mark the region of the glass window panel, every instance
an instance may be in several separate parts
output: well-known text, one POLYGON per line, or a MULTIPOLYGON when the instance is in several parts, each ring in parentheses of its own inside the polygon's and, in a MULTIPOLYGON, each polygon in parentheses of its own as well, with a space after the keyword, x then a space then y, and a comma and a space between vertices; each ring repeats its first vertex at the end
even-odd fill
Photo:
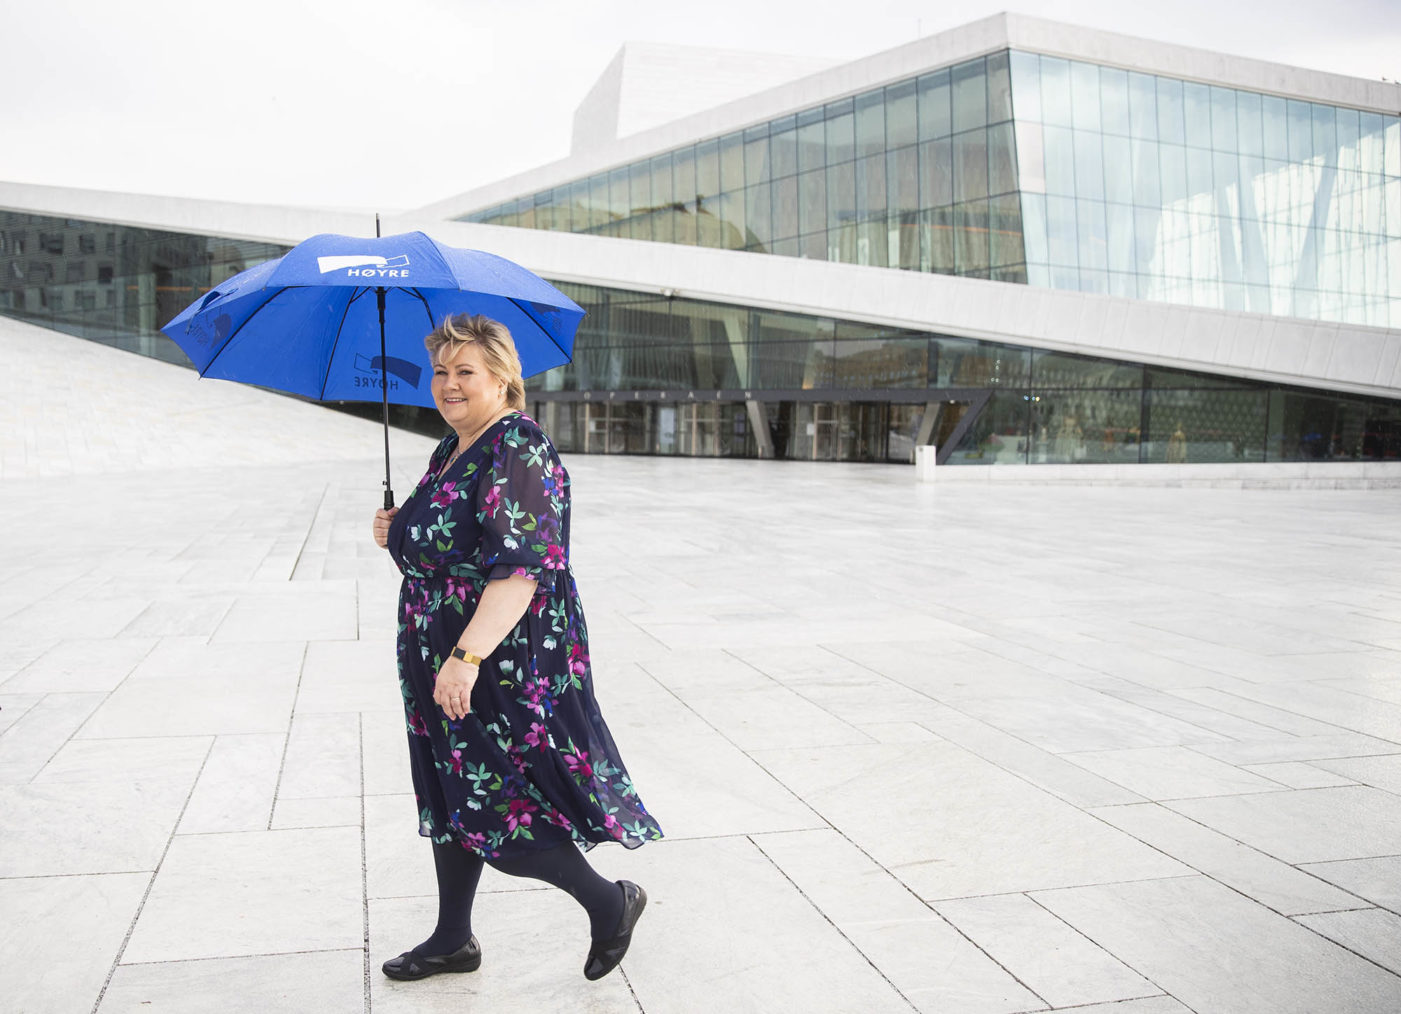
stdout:
POLYGON ((1010 58, 1010 68, 1014 109, 1017 123, 1042 120, 1040 89, 1040 76, 1039 57, 1035 54, 1012 50, 1010 58))
POLYGON ((1186 144, 1186 136, 1183 120, 1183 82, 1172 79, 1160 77, 1156 79, 1157 89, 1158 136, 1160 141, 1176 144, 1186 144))
POLYGON ((988 159, 988 193, 993 195, 1011 192, 1017 189, 1017 179, 1012 122, 1005 122, 989 127, 987 131, 988 159))
POLYGON ((1186 144, 1190 147, 1209 149, 1212 145, 1211 94, 1208 86, 1192 82, 1183 82, 1182 86, 1186 144))
POLYGON ((1133 137, 1149 140, 1157 138, 1156 85, 1154 78, 1150 75, 1135 72, 1131 72, 1128 77, 1130 132, 1133 137))
POLYGON ((1213 186, 1212 171, 1212 153, 1208 150, 1190 147, 1186 149, 1188 194, 1195 195, 1210 194, 1213 186))
POLYGON ((1056 266, 1073 268, 1078 267, 1078 249, 1076 201, 1072 198, 1047 195, 1046 201, 1047 247, 1049 263, 1056 266))
POLYGON ((1134 178, 1130 151, 1132 142, 1125 136, 1104 135, 1102 143, 1105 195, 1107 200, 1130 205, 1134 199, 1134 178))
POLYGON ((1337 108, 1335 112, 1336 116, 1337 144, 1339 155, 1339 167, 1355 171, 1361 168, 1358 157, 1358 150, 1360 133, 1359 128, 1359 115, 1357 110, 1337 108))
POLYGON ((1015 123, 1016 147, 1016 166, 1020 190, 1037 193, 1046 193, 1043 127, 1039 123, 1023 121, 1019 119, 1015 123))
POLYGON ((799 237, 799 257, 814 260, 827 260, 828 256, 827 233, 825 229, 799 237))
POLYGON ((856 199, 856 167, 854 162, 848 161, 838 165, 830 166, 827 171, 826 195, 827 205, 826 228, 832 230, 854 225, 857 216, 856 199))
POLYGON ((1131 133, 1129 105, 1128 76, 1126 71, 1103 67, 1100 72, 1101 121, 1103 131, 1108 134, 1127 135, 1131 133))
POLYGON ((798 174, 799 230, 800 234, 806 235, 825 230, 827 218, 826 201, 826 169, 820 169, 798 174))
POLYGON ((955 211, 953 205, 921 211, 921 221, 923 225, 920 255, 920 267, 926 271, 945 274, 953 274, 955 270, 955 234, 957 230, 955 211))
POLYGON ((752 186, 771 179, 771 168, 769 146, 769 135, 767 125, 747 129, 744 133, 744 167, 746 186, 752 186))
POLYGON ((1177 145, 1161 144, 1159 147, 1160 157, 1162 200, 1165 207, 1184 202, 1188 194, 1186 156, 1186 148, 1177 145))
POLYGON ((834 113, 830 105, 828 109, 825 129, 826 145, 826 165, 833 165, 850 160, 855 157, 855 124, 851 99, 839 104, 842 111, 834 113))
POLYGON ((1070 64, 1071 89, 1072 93, 1073 126, 1080 130, 1097 131, 1101 130, 1099 76, 1099 69, 1096 65, 1075 61, 1070 64))
POLYGON ((1382 115, 1362 111, 1359 115, 1359 151, 1360 155, 1358 168, 1365 173, 1379 174, 1383 173, 1383 137, 1384 123, 1382 115))
POLYGON ((1213 168, 1212 173, 1212 180, 1218 194, 1218 212, 1225 210, 1231 212, 1222 223, 1222 227, 1228 227, 1239 218, 1239 208, 1223 207, 1220 202, 1228 198, 1234 203, 1236 199, 1235 189, 1238 183, 1238 156, 1228 152, 1217 151, 1212 153, 1213 168))
POLYGON ((997 123, 1012 119, 1012 101, 1008 51, 1001 51, 987 56, 988 104, 988 123, 997 123))
POLYGON ((918 77, 917 86, 918 95, 917 102, 919 138, 924 141, 948 136, 952 131, 951 96, 950 73, 947 69, 918 77))
POLYGON ((945 461, 950 465, 1007 465, 1026 464, 1027 420, 1029 403, 1026 395, 1018 391, 998 391, 991 397, 958 446, 945 461))
POLYGON ((1389 177, 1401 177, 1401 118, 1387 115, 1384 119, 1385 126, 1384 135, 1384 155, 1383 172, 1389 177))
POLYGON ((1032 385, 1037 392, 1047 388, 1075 389, 1112 388, 1127 388, 1142 389, 1144 382, 1144 367, 1111 360, 1094 358, 1054 352, 1039 351, 1034 353, 1032 385))
POLYGON ((953 175, 953 140, 948 138, 920 144, 919 149, 919 208, 927 208, 951 204, 954 198, 953 175))
POLYGON ((980 199, 988 194, 988 177, 987 134, 983 128, 954 135, 953 141, 954 181, 954 200, 958 203, 980 199))
POLYGON ((795 118, 790 116, 777 121, 772 125, 771 142, 772 177, 776 179, 796 173, 798 166, 798 145, 795 118))
POLYGON ((1238 145, 1236 92, 1232 89, 1216 86, 1210 86, 1210 97, 1211 146, 1218 151, 1235 153, 1238 145))
POLYGON ((1138 463, 1140 453, 1142 394, 1140 390, 1115 390, 1045 391, 1038 389, 1033 394, 1029 459, 1033 463, 1138 463))
POLYGON ((989 202, 990 215, 989 232, 989 265, 994 268, 1022 263, 1025 257, 1022 239, 1021 204, 1017 195, 1013 193, 991 198, 989 202))
POLYGON ((651 179, 651 193, 652 201, 659 206, 669 205, 673 198, 673 159, 669 153, 653 157, 650 161, 651 179))
POLYGON ((746 185, 744 163, 743 135, 737 132, 720 139, 720 191, 739 191, 746 185))
MULTIPOLYGON (((918 148, 912 146, 887 153, 886 159, 888 214, 893 219, 904 213, 914 213, 920 209, 920 182, 921 160, 918 148)), ((951 161, 946 175, 951 201, 951 161)), ((931 143, 941 144, 948 150, 949 141, 931 143)), ((951 160, 951 153, 945 156, 951 160)))
POLYGON ((745 215, 748 237, 747 248, 764 250, 772 242, 774 235, 771 211, 771 189, 769 183, 760 183, 745 189, 745 215))
POLYGON ((1313 148, 1312 113, 1310 103, 1291 99, 1286 102, 1288 124, 1289 158, 1293 161, 1299 162, 1306 161, 1313 157, 1313 148))
POLYGON ((857 253, 856 262, 860 264, 883 267, 889 266, 888 256, 889 252, 888 227, 885 216, 860 222, 857 227, 857 253))
POLYGON ((1045 178, 1047 194, 1070 195, 1075 194, 1075 160, 1073 131, 1067 128, 1046 125, 1044 130, 1045 178))
POLYGON ((986 61, 981 58, 952 67, 953 131, 958 132, 984 126, 987 121, 987 88, 986 61))
POLYGON ((772 182, 772 199, 773 240, 778 241, 798 236, 799 231, 798 194, 797 177, 789 176, 772 182))
POLYGON ((695 194, 708 198, 720 192, 719 173, 719 161, 718 140, 712 139, 697 143, 695 148, 696 184, 695 194))
POLYGON ((1142 460, 1168 463, 1263 461, 1268 408, 1267 392, 1263 389, 1243 391, 1200 389, 1165 390, 1155 387, 1146 392, 1148 431, 1142 460))
POLYGON ((989 232, 990 210, 987 200, 979 200, 957 205, 957 222, 956 242, 956 272, 962 276, 986 271, 989 266, 989 232))
POLYGON ((720 246, 727 249, 744 249, 750 242, 746 225, 745 190, 740 190, 722 194, 718 201, 718 215, 720 222, 720 246))
POLYGON ((610 201, 607 174, 601 174, 590 178, 590 229, 599 229, 610 221, 610 201))
POLYGON ((1074 145, 1076 195, 1081 198, 1102 200, 1104 196, 1104 169, 1101 136, 1098 132, 1078 129, 1073 131, 1074 145))
POLYGON ((1237 127, 1237 149, 1244 155, 1259 156, 1264 154, 1262 96, 1255 93, 1241 91, 1236 93, 1237 127))
POLYGON ((1321 159, 1324 165, 1337 166, 1337 140, 1334 110, 1331 106, 1314 103, 1312 107, 1312 148, 1315 155, 1321 159))
POLYGON ((651 209, 651 176, 649 163, 645 161, 633 165, 629 169, 629 216, 633 221, 632 238, 641 239, 651 239, 650 219, 651 209))
POLYGON ((1288 123, 1285 99, 1269 96, 1262 96, 1263 131, 1264 153, 1266 157, 1283 162, 1289 160, 1288 123))
POLYGON ((1047 247, 1047 233, 1045 199, 1042 195, 1023 193, 1021 197, 1022 209, 1022 227, 1026 261, 1041 264, 1048 263, 1049 253, 1047 247))
POLYGON ((885 218, 887 206, 886 169, 886 154, 881 153, 858 159, 856 163, 856 212, 858 220, 863 221, 885 218))
POLYGON ((1078 262, 1081 270, 1102 271, 1108 268, 1107 239, 1105 221, 1105 207, 1102 202, 1081 199, 1076 202, 1077 218, 1078 262))
POLYGON ((878 338, 862 340, 837 340, 834 344, 834 386, 839 388, 878 389, 922 388, 927 386, 929 343, 927 339, 878 338))
POLYGON ((826 158, 825 122, 822 108, 798 114, 797 124, 798 154, 798 170, 802 172, 824 167, 826 158))
POLYGON ((587 231, 592 225, 592 203, 590 182, 586 179, 574 182, 569 189, 569 198, 572 210, 571 217, 571 230, 577 232, 587 231))
POLYGON ((927 256, 923 249, 927 244, 927 223, 923 221, 919 211, 888 217, 887 254, 889 265, 904 270, 927 270, 927 256))
POLYGON ((918 139, 918 125, 916 101, 916 81, 910 80, 885 88, 884 93, 885 108, 884 115, 887 146, 892 149, 915 143, 918 139))
POLYGON ((886 97, 882 89, 857 96, 855 103, 855 136, 856 152, 858 156, 865 156, 884 152, 886 143, 885 130, 886 97))
POLYGON ((696 165, 693 146, 676 150, 673 154, 673 178, 674 182, 673 195, 676 202, 684 207, 692 208, 697 194, 696 165))
POLYGON ((1042 56, 1040 61, 1042 110, 1044 122, 1049 125, 1068 127, 1072 125, 1072 115, 1070 73, 1070 65, 1068 61, 1057 58, 1042 56))
POLYGON ((1108 267, 1111 272, 1134 272, 1136 268, 1136 255, 1133 231, 1134 214, 1133 208, 1127 205, 1110 203, 1105 206, 1105 217, 1108 267))
POLYGON ((799 342, 766 342, 751 346, 749 351, 752 386, 760 389, 805 390, 830 386, 832 342, 803 341, 799 342))
POLYGON ((1163 216, 1159 210, 1152 208, 1136 208, 1134 214, 1135 259, 1137 271, 1146 276, 1161 272, 1162 266, 1158 252, 1161 239, 1159 231, 1163 216))

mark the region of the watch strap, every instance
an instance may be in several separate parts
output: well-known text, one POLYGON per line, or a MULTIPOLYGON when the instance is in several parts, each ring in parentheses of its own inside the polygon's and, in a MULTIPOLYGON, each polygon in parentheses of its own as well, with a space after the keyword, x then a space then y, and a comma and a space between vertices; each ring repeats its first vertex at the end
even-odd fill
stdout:
POLYGON ((460 647, 454 647, 450 652, 450 657, 475 665, 480 666, 483 660, 482 658, 474 654, 467 652, 460 647))

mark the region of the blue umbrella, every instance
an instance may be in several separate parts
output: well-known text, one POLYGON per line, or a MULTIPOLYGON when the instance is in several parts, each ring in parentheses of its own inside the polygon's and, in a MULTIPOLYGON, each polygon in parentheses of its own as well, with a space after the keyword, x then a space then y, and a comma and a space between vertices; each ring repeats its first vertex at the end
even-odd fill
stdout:
POLYGON ((389 237, 362 238, 330 234, 312 236, 281 257, 253 267, 222 283, 181 312, 161 329, 184 351, 202 376, 245 382, 325 401, 381 401, 384 406, 386 476, 385 508, 394 506, 389 473, 388 403, 432 406, 431 371, 425 367, 424 337, 449 314, 485 314, 510 328, 527 376, 570 362, 574 335, 585 311, 547 282, 513 262, 486 252, 448 247, 418 231, 389 237))

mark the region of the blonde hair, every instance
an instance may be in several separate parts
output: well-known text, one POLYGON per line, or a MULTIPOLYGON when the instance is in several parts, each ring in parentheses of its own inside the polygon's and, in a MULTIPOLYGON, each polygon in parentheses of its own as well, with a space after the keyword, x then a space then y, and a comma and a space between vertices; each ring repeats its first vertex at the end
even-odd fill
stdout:
POLYGON ((506 406, 518 412, 525 409, 525 392, 519 356, 508 328, 504 324, 481 315, 461 314, 444 318, 441 324, 425 338, 425 346, 429 353, 430 361, 435 364, 455 356, 466 344, 475 343, 479 348, 488 371, 506 386, 506 406))

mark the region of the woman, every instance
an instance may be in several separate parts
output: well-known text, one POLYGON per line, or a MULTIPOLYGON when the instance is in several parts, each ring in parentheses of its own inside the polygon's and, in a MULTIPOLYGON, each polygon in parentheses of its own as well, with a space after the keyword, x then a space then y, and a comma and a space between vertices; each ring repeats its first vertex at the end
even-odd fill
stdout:
POLYGON ((436 407, 452 430, 431 456, 428 470, 401 509, 375 512, 373 538, 392 555, 402 573, 397 650, 420 832, 432 840, 439 892, 438 924, 429 939, 383 964, 384 974, 400 980, 477 969, 482 954, 469 920, 483 861, 509 875, 539 879, 568 891, 588 912, 592 940, 584 971, 588 979, 602 978, 621 961, 647 896, 635 883, 607 881, 593 870, 579 849, 612 840, 631 848, 662 836, 631 784, 593 695, 586 629, 569 563, 569 478, 549 440, 534 421, 522 414, 524 390, 519 359, 507 327, 481 316, 448 318, 425 341, 434 370, 432 389, 436 407))

